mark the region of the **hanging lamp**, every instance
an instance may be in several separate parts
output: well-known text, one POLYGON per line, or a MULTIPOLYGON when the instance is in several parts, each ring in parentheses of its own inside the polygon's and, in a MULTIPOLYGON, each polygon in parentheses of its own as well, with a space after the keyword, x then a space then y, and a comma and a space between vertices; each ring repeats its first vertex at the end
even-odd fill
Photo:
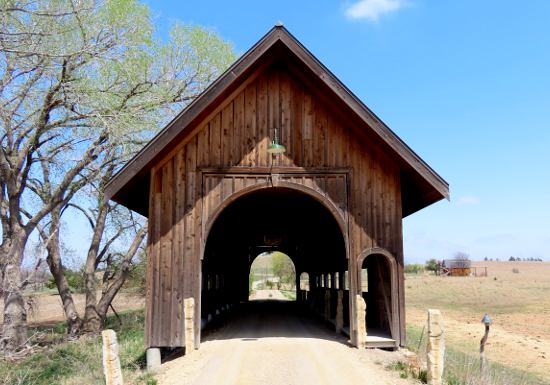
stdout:
POLYGON ((267 152, 271 154, 282 154, 286 152, 286 147, 282 144, 281 144, 279 140, 278 129, 274 127, 274 135, 272 140, 270 144, 268 145, 267 152))

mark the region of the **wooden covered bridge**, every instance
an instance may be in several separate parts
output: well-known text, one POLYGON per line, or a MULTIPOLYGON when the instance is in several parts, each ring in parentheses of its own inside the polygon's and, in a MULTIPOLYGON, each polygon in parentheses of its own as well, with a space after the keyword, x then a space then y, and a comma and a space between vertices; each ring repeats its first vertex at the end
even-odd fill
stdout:
POLYGON ((111 180, 107 188, 108 197, 149 218, 148 254, 146 300, 146 347, 200 347, 202 325, 221 311, 248 299, 248 277, 252 260, 264 250, 280 250, 293 258, 298 278, 303 271, 309 275, 310 293, 298 292, 298 300, 333 319, 337 308, 344 309, 342 330, 348 331, 355 346, 364 346, 366 335, 386 337, 382 346, 393 347, 405 344, 405 329, 402 218, 450 195, 447 183, 422 160, 282 26, 275 26, 165 128, 111 180), (184 314, 184 299, 194 298, 194 314, 184 314), (184 334, 184 318, 193 319, 193 335, 184 334), (368 269, 368 286, 361 282, 361 269, 368 269), (366 317, 359 312, 361 297, 366 301, 366 317))

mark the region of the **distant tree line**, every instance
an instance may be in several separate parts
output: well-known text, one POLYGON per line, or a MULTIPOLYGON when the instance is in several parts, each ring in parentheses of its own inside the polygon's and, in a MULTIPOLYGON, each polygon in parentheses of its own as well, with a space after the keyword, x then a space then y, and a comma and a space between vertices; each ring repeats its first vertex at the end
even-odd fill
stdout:
MULTIPOLYGON (((515 257, 511 256, 508 260, 509 261, 530 261, 535 262, 533 261, 539 262, 543 262, 543 259, 539 258, 529 257, 531 258, 523 258, 523 259, 519 257, 515 257)), ((487 260, 486 258, 485 260, 487 260)))

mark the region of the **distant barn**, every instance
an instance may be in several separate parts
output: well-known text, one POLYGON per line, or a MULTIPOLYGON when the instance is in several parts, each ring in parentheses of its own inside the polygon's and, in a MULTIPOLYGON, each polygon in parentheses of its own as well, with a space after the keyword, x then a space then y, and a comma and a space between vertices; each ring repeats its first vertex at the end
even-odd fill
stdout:
POLYGON ((277 26, 268 33, 166 127, 109 182, 107 196, 149 218, 146 300, 145 340, 148 347, 199 347, 201 326, 235 304, 248 300, 248 277, 252 262, 261 252, 278 250, 290 256, 295 264, 299 299, 305 308, 313 308, 333 320, 343 308, 342 331, 350 333, 353 344, 366 336, 358 336, 356 301, 361 294, 367 303, 366 334, 387 337, 381 343, 388 347, 405 346, 405 311, 402 218, 449 196, 448 184, 415 153, 283 27, 277 26), (361 270, 368 269, 368 293, 362 293, 361 270), (184 299, 194 299, 195 310, 184 315, 184 299), (188 336, 185 318, 194 320, 194 335, 188 336), (298 280, 309 279, 309 292, 305 295, 298 280))
POLYGON ((444 275, 457 276, 469 276, 472 272, 472 268, 471 261, 467 259, 448 259, 443 261, 442 266, 443 270, 449 273, 444 275))

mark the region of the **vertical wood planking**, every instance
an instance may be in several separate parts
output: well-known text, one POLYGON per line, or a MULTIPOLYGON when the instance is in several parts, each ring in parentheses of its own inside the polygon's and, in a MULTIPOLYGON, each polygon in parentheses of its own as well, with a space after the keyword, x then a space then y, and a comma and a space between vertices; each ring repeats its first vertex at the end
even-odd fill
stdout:
POLYGON ((183 279, 184 281, 184 299, 190 297, 194 296, 195 280, 194 274, 197 257, 195 254, 195 230, 194 219, 196 203, 196 184, 198 183, 196 174, 197 144, 197 140, 191 140, 186 146, 185 150, 186 154, 186 179, 187 177, 185 200, 185 258, 184 263, 185 271, 183 279))
POLYGON ((155 169, 155 198, 154 196, 155 205, 154 209, 155 231, 154 240, 155 238, 153 269, 153 278, 154 282, 152 287, 154 300, 152 304, 152 325, 151 330, 153 337, 153 343, 156 346, 160 346, 161 315, 162 307, 161 297, 162 293, 160 288, 161 280, 160 276, 161 266, 161 229, 162 207, 162 169, 155 169))
POLYGON ((281 73, 280 80, 280 100, 281 132, 280 133, 282 144, 286 146, 287 151, 281 158, 282 166, 288 166, 292 165, 293 150, 294 150, 292 141, 291 122, 291 95, 290 80, 288 74, 284 73, 281 73))
POLYGON ((338 161, 339 154, 343 149, 340 148, 341 140, 337 140, 341 138, 336 129, 336 123, 331 113, 327 113, 327 135, 326 133, 327 141, 327 165, 330 167, 336 167, 341 165, 338 161))
POLYGON ((154 303, 153 298, 154 294, 153 287, 155 283, 154 274, 154 263, 158 260, 158 256, 156 250, 158 243, 157 231, 158 223, 156 213, 157 207, 156 202, 157 190, 156 192, 157 178, 154 168, 151 172, 150 181, 149 210, 148 233, 147 240, 148 244, 147 251, 146 291, 145 322, 145 342, 147 346, 151 346, 151 341, 153 340, 154 334, 151 329, 154 309, 153 308, 154 303))
POLYGON ((183 234, 184 230, 183 219, 183 204, 182 199, 185 195, 184 191, 185 187, 185 167, 184 150, 179 150, 174 157, 174 171, 173 226, 174 238, 172 256, 172 292, 171 315, 171 324, 170 329, 172 332, 170 338, 170 346, 177 346, 181 345, 183 338, 183 284, 182 280, 183 266, 183 234))
MULTIPOLYGON (((201 130, 197 135, 197 153, 198 157, 197 164, 198 167, 207 167, 210 163, 210 129, 208 124, 205 124, 201 130)), ((183 153, 186 152, 182 148, 183 153)))
POLYGON ((302 165, 303 153, 303 144, 302 140, 303 128, 303 93, 301 85, 293 82, 292 87, 292 113, 293 143, 293 164, 298 165, 302 165))
POLYGON ((315 166, 319 166, 323 167, 327 165, 326 158, 326 143, 325 145, 326 133, 327 119, 326 110, 323 104, 319 102, 315 102, 314 111, 315 111, 314 116, 314 162, 315 166))
POLYGON ((258 133, 258 141, 256 155, 256 164, 264 167, 268 165, 268 157, 267 148, 270 140, 268 126, 268 87, 267 78, 264 76, 260 76, 257 82, 257 111, 258 133))
POLYGON ((162 208, 161 231, 161 273, 160 277, 161 281, 161 305, 163 310, 160 315, 161 339, 162 346, 169 346, 170 342, 170 311, 165 311, 170 309, 171 304, 172 286, 171 273, 172 251, 172 239, 173 233, 172 228, 173 224, 172 217, 173 209, 172 205, 173 187, 173 161, 169 160, 162 168, 162 208))
POLYGON ((244 130, 245 100, 244 91, 237 95, 233 103, 234 105, 234 128, 233 149, 233 153, 235 157, 234 162, 235 165, 243 165, 244 160, 243 159, 244 155, 243 148, 245 146, 243 142, 245 135, 244 136, 245 128, 244 130))
POLYGON ((257 115, 256 92, 256 82, 253 82, 247 86, 245 90, 245 136, 244 140, 245 148, 244 152, 245 154, 245 166, 255 166, 256 156, 255 152, 257 137, 257 115))
POLYGON ((221 122, 222 126, 222 149, 223 153, 222 160, 222 164, 225 166, 233 166, 233 151, 234 147, 233 142, 234 138, 233 123, 233 103, 229 103, 222 111, 222 118, 221 122))
MULTIPOLYGON (((279 88, 280 84, 280 77, 278 71, 271 71, 268 82, 268 101, 269 105, 268 128, 268 132, 271 138, 274 134, 274 130, 276 127, 279 131, 279 138, 281 137, 280 112, 280 92, 279 88)), ((273 157, 268 157, 269 164, 279 165, 280 156, 276 156, 274 160, 273 157)))
POLYGON ((314 122, 313 115, 313 99, 311 94, 304 92, 303 107, 303 167, 309 167, 313 166, 313 156, 314 158, 313 150, 313 126, 314 122))
POLYGON ((210 129, 210 152, 209 150, 210 158, 210 164, 218 167, 222 165, 221 158, 222 153, 221 146, 221 114, 216 114, 212 120, 209 125, 210 129))

